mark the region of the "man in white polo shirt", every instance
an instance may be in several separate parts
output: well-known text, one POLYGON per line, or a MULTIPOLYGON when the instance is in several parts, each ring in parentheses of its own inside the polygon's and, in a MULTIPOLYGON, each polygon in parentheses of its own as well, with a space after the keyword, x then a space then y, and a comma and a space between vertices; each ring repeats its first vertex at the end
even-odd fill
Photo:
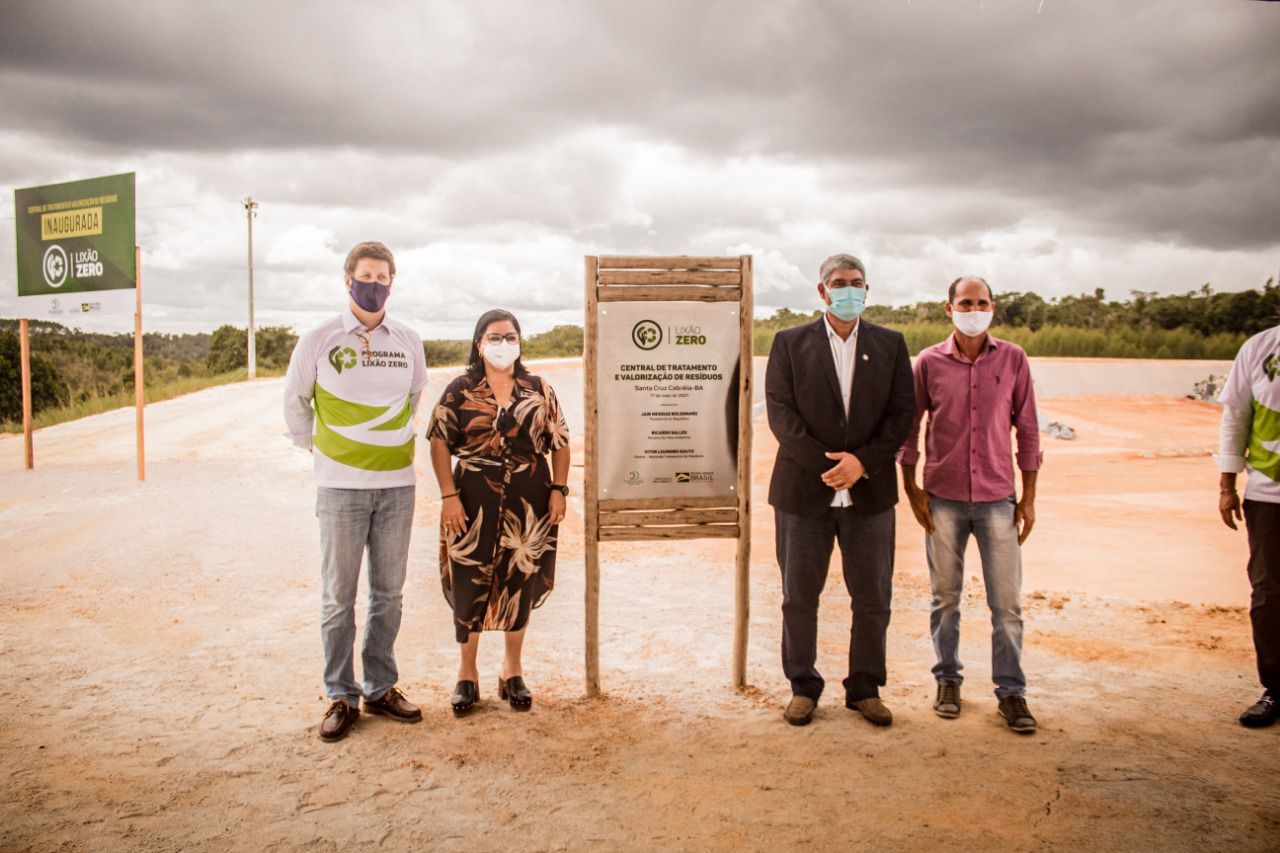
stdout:
POLYGON ((1219 453, 1216 459, 1220 475, 1220 516, 1226 525, 1235 530, 1239 520, 1245 521, 1250 552, 1248 574, 1252 589, 1250 613, 1259 676, 1264 692, 1259 700, 1243 712, 1238 721, 1248 728, 1271 726, 1280 716, 1280 326, 1271 327, 1248 339, 1241 347, 1219 400, 1223 403, 1219 453), (1237 475, 1242 471, 1248 471, 1243 504, 1237 491, 1237 475))
POLYGON ((419 722, 423 715, 395 686, 399 677, 393 648, 401 621, 402 597, 415 501, 414 413, 428 379, 421 337, 407 326, 386 316, 385 306, 395 279, 395 257, 383 243, 363 242, 349 252, 344 267, 348 304, 340 314, 303 336, 293 352, 285 384, 284 414, 293 443, 313 453, 321 538, 323 595, 321 635, 325 660, 324 679, 330 705, 320 725, 320 738, 333 742, 345 736, 358 717, 362 694, 365 710, 405 722, 419 722), (361 563, 367 548, 369 601, 362 651, 363 686, 354 677, 355 603, 361 563))

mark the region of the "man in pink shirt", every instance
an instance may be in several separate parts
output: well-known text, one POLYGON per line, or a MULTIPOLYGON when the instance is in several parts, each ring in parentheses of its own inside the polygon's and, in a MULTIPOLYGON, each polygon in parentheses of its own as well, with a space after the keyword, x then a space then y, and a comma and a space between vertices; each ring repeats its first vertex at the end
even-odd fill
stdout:
POLYGON ((937 661, 932 671, 939 686, 934 711, 948 720, 959 715, 962 664, 958 656, 960 609, 966 543, 971 535, 978 543, 992 622, 992 671, 999 712, 1013 732, 1032 734, 1037 727, 1024 699, 1025 679, 1021 666, 1022 621, 1020 607, 1021 565, 1020 547, 1033 528, 1036 478, 1042 461, 1033 388, 1027 356, 1019 346, 987 334, 995 303, 988 283, 980 277, 960 277, 950 284, 946 309, 956 328, 946 340, 921 352, 913 366, 916 410, 911 433, 899 453, 904 488, 916 519, 926 531, 926 549, 932 588, 930 623, 937 661), (920 424, 928 412, 923 490, 916 484, 920 424), (1023 498, 1016 499, 1010 429, 1017 432, 1017 464, 1022 473, 1023 498))

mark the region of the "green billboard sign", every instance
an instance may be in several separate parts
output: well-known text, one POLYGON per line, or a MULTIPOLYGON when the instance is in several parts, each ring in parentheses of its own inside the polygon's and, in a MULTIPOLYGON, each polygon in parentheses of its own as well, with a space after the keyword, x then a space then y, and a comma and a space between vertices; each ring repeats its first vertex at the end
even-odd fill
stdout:
POLYGON ((135 173, 15 190, 15 207, 18 305, 21 316, 36 319, 91 313, 133 313, 136 304, 135 221, 135 173))

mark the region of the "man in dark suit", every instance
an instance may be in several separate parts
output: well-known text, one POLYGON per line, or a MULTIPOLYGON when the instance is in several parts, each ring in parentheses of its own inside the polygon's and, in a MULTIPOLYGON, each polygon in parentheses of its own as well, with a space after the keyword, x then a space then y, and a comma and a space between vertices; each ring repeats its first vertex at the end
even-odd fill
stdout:
POLYGON ((853 602, 848 676, 844 681, 846 705, 877 725, 891 725, 892 715, 879 698, 879 687, 886 683, 885 647, 890 611, 897 492, 894 457, 910 429, 914 412, 913 380, 906 342, 900 333, 859 320, 868 290, 863 263, 852 255, 836 254, 822 264, 817 289, 828 309, 823 318, 776 334, 765 373, 768 422, 779 444, 768 497, 775 510, 776 548, 784 585, 782 663, 794 693, 784 715, 793 726, 809 724, 825 682, 815 667, 818 606, 835 540, 839 542, 844 578, 853 602))

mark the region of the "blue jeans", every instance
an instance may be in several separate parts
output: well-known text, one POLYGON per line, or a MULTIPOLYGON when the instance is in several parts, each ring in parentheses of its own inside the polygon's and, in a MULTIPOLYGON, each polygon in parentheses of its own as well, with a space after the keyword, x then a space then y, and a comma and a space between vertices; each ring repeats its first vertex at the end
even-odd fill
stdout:
POLYGON ((961 683, 963 666, 958 656, 961 594, 964 576, 964 556, 968 538, 972 535, 979 549, 992 625, 992 673, 997 697, 1021 695, 1025 692, 1025 678, 1020 665, 1023 623, 1020 606, 1021 558, 1017 527, 1014 520, 1015 502, 1013 497, 993 502, 962 502, 933 497, 929 501, 935 531, 926 537, 926 549, 932 588, 930 626, 937 662, 932 671, 938 682, 961 683))
POLYGON ((377 489, 318 488, 316 510, 320 525, 322 560, 322 610, 321 633, 325 661, 324 676, 326 692, 331 700, 342 699, 357 708, 362 691, 354 677, 355 604, 360 570, 366 547, 368 551, 368 610, 362 646, 363 695, 368 699, 380 699, 399 679, 393 648, 401 622, 402 597, 415 501, 414 486, 377 489))

